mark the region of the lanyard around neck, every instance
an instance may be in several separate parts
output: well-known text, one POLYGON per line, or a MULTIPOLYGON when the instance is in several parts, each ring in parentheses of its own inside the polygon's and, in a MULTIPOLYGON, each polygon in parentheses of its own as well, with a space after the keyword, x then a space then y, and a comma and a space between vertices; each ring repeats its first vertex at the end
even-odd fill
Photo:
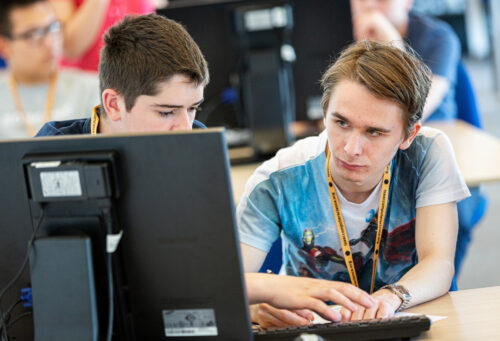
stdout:
MULTIPOLYGON (((337 227, 346 265, 350 278, 352 284, 359 287, 355 266, 353 259, 346 228, 341 211, 339 201, 336 192, 330 167, 331 154, 328 147, 327 149, 326 172, 330 196, 337 227)), ((387 206, 391 177, 391 167, 389 163, 385 168, 382 180, 382 187, 379 205, 376 238, 374 247, 372 276, 370 290, 370 294, 373 293, 376 273, 381 241, 387 206)))
POLYGON ((99 122, 99 117, 98 112, 99 106, 95 106, 93 110, 91 116, 91 134, 93 135, 97 134, 98 130, 99 122))
MULTIPOLYGON (((18 114, 24 126, 26 131, 30 137, 34 136, 38 130, 29 121, 27 115, 22 104, 20 96, 18 92, 18 87, 13 75, 10 73, 9 86, 10 90, 13 97, 14 103, 18 114)), ((55 88, 57 77, 57 73, 54 73, 50 76, 49 87, 47 94, 45 107, 45 111, 42 124, 48 122, 51 118, 54 100, 55 88)))

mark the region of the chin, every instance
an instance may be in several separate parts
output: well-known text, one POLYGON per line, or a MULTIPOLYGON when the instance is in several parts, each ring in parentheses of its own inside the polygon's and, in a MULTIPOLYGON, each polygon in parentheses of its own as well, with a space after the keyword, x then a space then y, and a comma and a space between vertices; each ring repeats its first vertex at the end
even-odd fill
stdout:
POLYGON ((353 172, 345 171, 341 171, 343 172, 339 172, 339 174, 343 180, 353 184, 359 185, 363 183, 365 181, 366 177, 357 175, 358 174, 353 174, 353 172))

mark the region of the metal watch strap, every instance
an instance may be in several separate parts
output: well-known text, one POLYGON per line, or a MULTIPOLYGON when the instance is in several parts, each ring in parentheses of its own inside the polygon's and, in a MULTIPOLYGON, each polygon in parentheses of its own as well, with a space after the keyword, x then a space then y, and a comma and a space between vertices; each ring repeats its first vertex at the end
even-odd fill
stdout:
POLYGON ((382 287, 380 288, 383 289, 387 289, 389 290, 400 298, 402 302, 400 306, 396 309, 396 313, 406 308, 408 305, 412 297, 408 290, 402 285, 395 283, 393 284, 389 284, 382 287))

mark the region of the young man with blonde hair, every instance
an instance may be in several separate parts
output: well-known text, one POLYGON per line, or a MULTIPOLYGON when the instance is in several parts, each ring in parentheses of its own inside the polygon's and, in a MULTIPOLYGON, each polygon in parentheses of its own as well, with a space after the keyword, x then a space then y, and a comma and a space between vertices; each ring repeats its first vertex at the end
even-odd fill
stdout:
MULTIPOLYGON (((350 45, 327 70, 321 80, 323 91, 322 105, 326 130, 319 135, 298 141, 294 146, 280 150, 276 156, 259 167, 248 182, 237 210, 237 215, 244 265, 247 272, 257 272, 273 242, 281 235, 283 246, 282 274, 311 277, 351 283, 370 293, 377 303, 369 310, 359 306, 356 312, 341 311, 343 319, 362 319, 391 316, 398 310, 433 299, 448 291, 454 272, 453 262, 457 230, 456 202, 468 196, 469 192, 458 169, 449 140, 441 131, 419 126, 430 83, 429 70, 412 52, 384 43, 361 41, 350 45)), ((252 319, 264 326, 310 323, 304 315, 276 309, 266 303, 251 307, 252 319)))

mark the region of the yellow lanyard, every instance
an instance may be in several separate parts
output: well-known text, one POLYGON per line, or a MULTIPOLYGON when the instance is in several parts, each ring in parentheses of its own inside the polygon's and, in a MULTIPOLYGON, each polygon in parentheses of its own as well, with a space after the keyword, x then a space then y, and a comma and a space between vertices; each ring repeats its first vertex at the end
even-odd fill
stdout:
POLYGON ((98 130, 99 120, 98 109, 99 111, 99 106, 95 106, 93 110, 91 116, 91 134, 93 135, 97 134, 98 130))
MULTIPOLYGON (((27 132, 30 137, 36 135, 37 129, 28 120, 27 115, 22 104, 21 99, 17 90, 17 84, 12 74, 11 73, 9 81, 9 86, 14 102, 17 112, 27 132)), ((57 74, 53 73, 50 78, 48 91, 46 100, 45 109, 42 125, 47 122, 51 119, 52 110, 53 106, 56 82, 57 78, 57 74)))
MULTIPOLYGON (((333 211, 335 218, 346 265, 350 278, 352 284, 359 287, 357 276, 345 224, 343 219, 330 168, 331 155, 329 149, 327 148, 326 172, 333 211)), ((370 294, 373 293, 374 286, 380 247, 386 211, 391 177, 391 167, 389 163, 385 169, 382 180, 382 187, 379 205, 377 231, 373 256, 373 264, 370 294)))

